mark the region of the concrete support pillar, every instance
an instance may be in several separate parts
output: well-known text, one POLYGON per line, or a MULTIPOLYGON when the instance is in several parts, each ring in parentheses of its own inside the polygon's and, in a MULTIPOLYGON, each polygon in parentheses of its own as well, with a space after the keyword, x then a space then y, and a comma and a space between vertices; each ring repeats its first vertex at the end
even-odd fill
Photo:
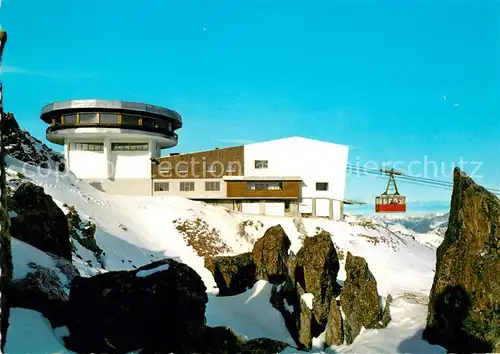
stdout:
POLYGON ((333 199, 329 199, 329 219, 333 220, 334 216, 334 205, 336 204, 333 199))
POLYGON ((105 137, 103 141, 103 148, 104 160, 107 166, 107 178, 110 179, 114 178, 116 168, 113 164, 110 158, 111 150, 111 142, 109 138, 105 137))
POLYGON ((312 202, 311 200, 312 206, 312 216, 316 216, 316 198, 312 198, 312 202))
POLYGON ((259 203, 259 209, 260 215, 265 215, 265 202, 266 204, 265 200, 260 200, 259 203))
POLYGON ((344 205, 343 201, 340 201, 340 220, 344 220, 344 205))
POLYGON ((69 169, 69 153, 70 149, 69 147, 70 141, 67 139, 65 139, 64 144, 64 151, 65 167, 68 171, 69 169))

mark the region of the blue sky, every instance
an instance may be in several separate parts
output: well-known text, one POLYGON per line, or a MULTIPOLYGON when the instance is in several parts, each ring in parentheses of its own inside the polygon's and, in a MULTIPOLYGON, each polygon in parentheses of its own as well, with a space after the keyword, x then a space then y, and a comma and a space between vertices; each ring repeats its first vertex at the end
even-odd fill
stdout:
MULTIPOLYGON (((350 145, 350 162, 373 167, 386 161, 402 161, 399 167, 406 171, 411 161, 420 161, 420 167, 414 163, 413 173, 424 174, 424 160, 437 162, 437 172, 429 164, 427 177, 451 181, 452 164, 463 161, 482 163, 464 165, 467 173, 475 172, 476 181, 492 188, 500 188, 500 56, 499 3, 491 1, 413 1, 414 5, 396 5, 402 2, 334 1, 235 0, 230 1, 158 0, 139 1, 55 0, 3 0, 0 10, 0 24, 10 33, 3 63, 4 100, 6 110, 15 113, 22 126, 43 139, 45 127, 38 117, 40 108, 51 101, 84 98, 122 99, 162 105, 177 110, 184 117, 184 127, 179 131, 180 141, 176 151, 200 150, 296 135, 350 145)), ((385 180, 349 176, 346 197, 368 201, 385 189, 385 180)), ((444 190, 401 184, 400 189, 412 201, 448 204, 450 193, 444 190)))

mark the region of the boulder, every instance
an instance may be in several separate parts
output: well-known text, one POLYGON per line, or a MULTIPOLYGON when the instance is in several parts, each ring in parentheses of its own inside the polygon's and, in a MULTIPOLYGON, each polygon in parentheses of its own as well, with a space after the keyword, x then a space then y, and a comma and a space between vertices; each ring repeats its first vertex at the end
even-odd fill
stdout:
POLYGON ((252 258, 256 268, 256 280, 266 280, 273 284, 278 284, 286 280, 288 271, 287 267, 288 257, 288 250, 291 244, 289 239, 281 225, 275 225, 266 230, 265 235, 255 243, 252 253, 252 258))
POLYGON ((271 293, 270 301, 273 307, 279 311, 291 336, 299 347, 307 348, 307 346, 310 342, 309 338, 301 341, 299 334, 300 312, 300 305, 298 299, 299 299, 296 286, 291 277, 288 277, 283 283, 273 286, 271 293))
POLYGON ((298 300, 295 302, 299 304, 294 307, 295 310, 295 314, 298 320, 297 333, 298 331, 298 341, 301 346, 310 350, 312 346, 312 338, 319 333, 313 333, 314 329, 314 325, 313 322, 314 320, 312 308, 309 308, 306 303, 302 298, 305 293, 305 291, 301 288, 300 284, 297 284, 297 290, 298 300))
POLYGON ((97 261, 100 263, 101 267, 105 269, 104 253, 97 243, 95 236, 96 228, 96 224, 89 221, 87 222, 83 222, 80 216, 74 207, 64 204, 68 211, 66 215, 72 246, 74 248, 74 241, 76 241, 85 248, 92 252, 97 261))
MULTIPOLYGON (((286 326, 291 336, 299 348, 307 350, 311 349, 312 345, 312 338, 318 336, 324 331, 324 327, 318 324, 313 313, 313 308, 310 308, 308 302, 304 299, 303 295, 312 296, 312 294, 306 293, 299 283, 294 282, 293 277, 289 276, 283 283, 273 286, 270 299, 272 306, 280 312, 284 320, 286 326)), ((292 253, 289 262, 291 268, 295 263, 295 258, 292 253)))
POLYGON ((185 346, 198 336, 199 331, 205 326, 205 308, 208 301, 204 284, 198 274, 188 266, 171 259, 165 259, 147 265, 132 271, 121 271, 104 273, 88 278, 77 277, 72 281, 67 313, 67 326, 71 334, 65 338, 65 347, 76 352, 95 353, 124 353, 142 349, 149 353, 183 352, 185 346))
POLYGON ((376 279, 371 272, 365 259, 361 257, 354 256, 348 251, 345 265, 346 275, 346 279, 340 295, 340 303, 345 316, 344 329, 344 333, 347 344, 351 344, 360 332, 362 327, 368 329, 381 327, 379 322, 381 311, 376 279))
POLYGON ((57 271, 36 264, 32 262, 27 265, 34 271, 27 274, 24 279, 14 279, 10 287, 9 294, 9 306, 29 309, 37 311, 44 315, 51 323, 52 327, 56 327, 63 326, 65 322, 66 305, 67 305, 69 292, 64 286, 57 271))
MULTIPOLYGON (((284 350, 288 345, 282 342, 266 338, 259 338, 247 341, 228 327, 207 327, 202 328, 197 337, 190 341, 189 348, 185 348, 181 353, 206 353, 229 354, 237 353, 240 354, 263 354, 278 353, 284 350)), ((143 351, 141 354, 145 354, 143 351)))
POLYGON ((302 247, 297 254, 296 263, 293 273, 293 278, 306 292, 314 295, 314 312, 315 320, 324 327, 326 326, 328 315, 330 311, 330 302, 340 293, 340 286, 337 284, 336 279, 339 269, 339 263, 336 250, 328 232, 324 231, 313 237, 306 237, 302 247))
POLYGON ((279 310, 292 337, 300 348, 311 349, 312 338, 321 334, 326 328, 329 316, 331 303, 340 292, 340 286, 336 283, 336 278, 339 268, 339 263, 334 245, 330 234, 324 231, 315 236, 305 238, 302 247, 296 256, 292 253, 288 254, 286 279, 281 283, 274 286, 271 295, 271 304, 279 310), (302 296, 307 293, 312 299, 312 309, 308 307, 302 296))
POLYGON ((325 346, 339 345, 343 344, 344 340, 343 325, 343 321, 341 312, 337 301, 332 301, 331 303, 326 330, 325 339, 325 346))
POLYGON ((68 260, 72 260, 72 249, 66 217, 63 212, 53 200, 51 196, 45 194, 44 189, 29 182, 25 182, 19 186, 13 195, 11 208, 16 212, 17 216, 11 219, 11 235, 16 238, 25 242, 43 251, 52 253, 68 260))
POLYGON ((252 260, 252 255, 250 252, 234 256, 218 256, 211 258, 205 258, 205 267, 211 271, 219 289, 219 296, 230 296, 242 293, 253 286, 255 282, 255 265, 252 260))
POLYGON ((442 244, 438 247, 435 275, 429 298, 427 325, 423 333, 423 338, 432 344, 439 345, 452 352, 500 352, 500 201, 496 196, 477 184, 457 167, 454 171, 454 181, 448 225, 442 244))

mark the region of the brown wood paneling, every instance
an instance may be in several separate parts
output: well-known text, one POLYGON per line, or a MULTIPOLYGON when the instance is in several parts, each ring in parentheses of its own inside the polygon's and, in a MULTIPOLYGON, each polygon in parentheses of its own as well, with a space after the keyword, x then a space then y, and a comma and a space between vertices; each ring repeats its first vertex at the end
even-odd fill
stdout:
MULTIPOLYGON (((248 190, 248 182, 252 181, 227 181, 227 198, 281 198, 298 199, 300 196, 300 189, 301 181, 282 181, 283 185, 283 190, 248 190)), ((265 182, 271 182, 269 181, 254 181, 260 183, 265 182)))
POLYGON ((161 163, 157 165, 152 162, 152 174, 153 178, 162 179, 178 179, 215 178, 221 178, 225 175, 234 176, 242 176, 244 171, 244 146, 224 148, 207 151, 156 158, 161 163), (233 163, 235 170, 234 172, 228 171, 227 168, 229 162, 233 163), (187 173, 177 172, 179 167, 187 166, 187 173), (207 168, 213 164, 215 167, 215 172, 209 172, 207 168), (168 166, 170 171, 168 173, 161 170, 162 168, 168 166))

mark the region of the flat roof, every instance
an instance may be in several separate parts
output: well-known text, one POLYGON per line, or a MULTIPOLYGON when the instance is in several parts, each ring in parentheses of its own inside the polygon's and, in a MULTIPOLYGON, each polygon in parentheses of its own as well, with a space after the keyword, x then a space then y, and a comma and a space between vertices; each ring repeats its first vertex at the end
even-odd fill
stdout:
POLYGON ((222 178, 228 181, 302 181, 301 177, 299 176, 237 176, 226 175, 222 178))
POLYGON ((84 99, 86 100, 74 100, 57 102, 53 102, 44 106, 41 111, 41 118, 45 121, 44 116, 52 112, 61 111, 69 111, 81 109, 96 109, 115 110, 127 112, 133 112, 154 115, 175 120, 179 122, 182 126, 182 117, 176 112, 166 108, 154 105, 143 103, 113 100, 84 99))

